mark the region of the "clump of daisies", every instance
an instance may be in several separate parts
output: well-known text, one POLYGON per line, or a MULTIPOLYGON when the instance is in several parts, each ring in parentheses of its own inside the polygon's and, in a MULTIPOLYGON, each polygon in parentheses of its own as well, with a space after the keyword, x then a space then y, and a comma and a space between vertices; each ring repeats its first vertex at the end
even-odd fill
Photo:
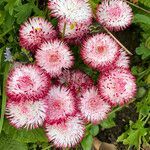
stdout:
MULTIPOLYGON (((94 35, 90 35, 89 30, 89 26, 92 24, 93 18, 92 10, 88 1, 89 0, 49 0, 48 7, 51 12, 51 16, 58 19, 57 31, 48 20, 40 17, 33 17, 21 25, 19 32, 19 36, 20 46, 30 51, 35 59, 34 63, 25 65, 16 63, 9 73, 6 86, 6 91, 8 99, 6 109, 6 116, 12 125, 17 128, 22 128, 31 129, 43 126, 49 141, 53 143, 56 147, 63 148, 73 147, 81 141, 85 134, 86 125, 89 123, 95 124, 99 124, 102 120, 106 119, 113 106, 123 105, 131 100, 135 96, 136 90, 135 78, 131 73, 129 64, 130 62, 128 54, 116 42, 112 37, 105 33, 98 33, 94 35), (75 60, 70 44, 74 44, 80 48, 79 54, 86 65, 100 72, 100 75, 97 81, 97 84, 93 82, 92 78, 78 68, 74 67, 75 60)), ((130 6, 125 2, 121 0, 105 0, 99 5, 96 11, 96 20, 107 29, 116 31, 124 29, 131 24, 132 17, 133 15, 130 6)))

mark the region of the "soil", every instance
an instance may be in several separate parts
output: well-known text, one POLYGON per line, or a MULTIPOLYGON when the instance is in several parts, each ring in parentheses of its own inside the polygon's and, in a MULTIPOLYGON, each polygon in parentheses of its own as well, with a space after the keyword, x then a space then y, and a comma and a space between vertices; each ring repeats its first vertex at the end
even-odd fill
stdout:
MULTIPOLYGON (((137 119, 138 117, 138 113, 137 115, 136 110, 135 103, 130 104, 128 107, 123 108, 120 112, 116 113, 116 118, 115 123, 116 121, 116 126, 112 128, 108 129, 106 129, 100 132, 98 136, 97 136, 100 141, 104 142, 111 143, 117 146, 117 150, 127 150, 127 147, 121 143, 117 143, 116 141, 119 136, 124 132, 125 132, 125 127, 129 125, 129 121, 132 120, 134 123, 137 119)), ((133 150, 132 148, 131 150, 133 150)))

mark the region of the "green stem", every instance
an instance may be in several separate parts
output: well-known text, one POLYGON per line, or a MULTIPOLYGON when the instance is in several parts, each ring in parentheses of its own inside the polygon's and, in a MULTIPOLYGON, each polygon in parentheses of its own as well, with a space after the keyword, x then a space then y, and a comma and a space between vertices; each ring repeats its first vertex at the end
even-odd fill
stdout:
POLYGON ((147 10, 137 5, 126 0, 123 0, 130 5, 131 5, 149 14, 150 14, 150 11, 147 10))
POLYGON ((1 113, 0 127, 0 133, 1 133, 3 125, 4 119, 5 110, 6 104, 6 98, 7 100, 5 89, 6 82, 8 73, 10 68, 10 64, 8 63, 6 63, 5 68, 4 74, 3 85, 2 99, 1 113))
POLYGON ((62 36, 62 39, 64 39, 66 27, 66 21, 64 24, 62 36))
POLYGON ((150 115, 149 113, 146 119, 143 124, 144 126, 146 124, 150 117, 150 115))
POLYGON ((116 112, 121 110, 124 106, 120 107, 118 107, 114 109, 114 110, 109 113, 109 115, 110 115, 116 112))

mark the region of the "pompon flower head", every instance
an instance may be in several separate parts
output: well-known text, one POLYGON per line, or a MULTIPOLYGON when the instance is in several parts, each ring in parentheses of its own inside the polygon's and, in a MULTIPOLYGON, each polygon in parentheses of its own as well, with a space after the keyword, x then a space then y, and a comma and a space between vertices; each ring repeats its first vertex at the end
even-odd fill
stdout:
POLYGON ((91 122, 95 124, 99 123, 102 120, 106 118, 108 113, 111 109, 111 106, 106 102, 102 99, 98 92, 98 89, 94 86, 90 88, 83 92, 82 93, 82 97, 81 95, 79 106, 79 110, 80 110, 83 117, 86 121, 91 122))
POLYGON ((136 90, 136 85, 134 76, 129 72, 129 70, 124 69, 120 68, 116 68, 116 69, 110 71, 106 73, 101 75, 99 79, 99 83, 98 86, 101 96, 112 105, 116 106, 117 105, 123 105, 123 104, 128 102, 129 101, 135 96, 136 90))
POLYGON ((101 33, 87 39, 83 44, 83 46, 81 50, 81 56, 85 63, 90 66, 97 69, 102 70, 102 69, 111 67, 115 62, 117 57, 119 54, 119 47, 117 43, 109 36, 103 33, 101 33))
POLYGON ((60 84, 65 86, 69 88, 75 92, 76 96, 76 97, 80 97, 82 92, 86 89, 92 86, 93 84, 93 83, 90 77, 84 73, 78 70, 64 70, 61 76, 59 76, 58 81, 60 84))
POLYGON ((59 30, 62 35, 64 28, 65 23, 66 25, 64 37, 66 42, 67 40, 67 43, 72 44, 81 44, 83 40, 83 38, 85 38, 89 33, 89 27, 92 22, 93 21, 84 22, 86 23, 82 23, 78 22, 80 23, 72 22, 74 23, 68 22, 67 23, 63 20, 60 20, 58 24, 59 30))
POLYGON ((72 92, 68 88, 61 86, 53 86, 50 90, 48 94, 45 98, 45 99, 48 103, 48 109, 46 118, 45 122, 50 124, 59 123, 64 120, 66 120, 68 116, 75 115, 76 113, 76 101, 72 92))
POLYGON ((26 99, 34 100, 42 98, 48 93, 50 86, 50 79, 49 75, 45 72, 39 67, 35 65, 18 65, 18 66, 13 68, 9 74, 8 76, 6 88, 7 96, 11 99, 15 101, 25 100, 26 102, 26 99))
POLYGON ((48 7, 51 11, 52 16, 62 19, 63 19, 67 22, 75 23, 76 21, 76 23, 85 22, 91 21, 92 17, 92 10, 89 3, 88 4, 88 0, 49 0, 48 5, 48 7))
POLYGON ((20 102, 12 101, 10 98, 7 102, 6 112, 6 116, 9 120, 11 124, 17 128, 25 128, 30 129, 37 128, 42 125, 43 125, 44 119, 45 121, 47 106, 46 101, 42 100, 42 99, 34 101, 31 100, 21 101, 20 102))
POLYGON ((131 24, 132 18, 133 15, 132 10, 128 4, 122 0, 104 0, 99 6, 96 13, 98 22, 102 24, 104 26, 110 30, 112 30, 117 31, 122 30, 129 26, 131 24))
POLYGON ((118 59, 115 64, 115 67, 120 67, 126 69, 130 68, 129 67, 130 59, 126 52, 122 49, 120 49, 120 53, 118 59))
POLYGON ((47 124, 45 125, 46 129, 46 131, 49 141, 52 141, 56 147, 65 148, 73 147, 74 146, 79 143, 82 139, 84 135, 85 131, 85 127, 83 121, 84 120, 81 120, 79 115, 77 115, 73 117, 68 117, 66 121, 61 123, 57 124, 56 123, 52 125, 47 124))
POLYGON ((51 23, 44 19, 39 17, 35 17, 31 18, 22 25, 21 26, 19 32, 20 39, 20 43, 21 47, 25 48, 30 51, 35 52, 40 45, 45 41, 53 39, 56 37, 56 32, 53 28, 51 23))
POLYGON ((61 41, 57 40, 52 40, 54 41, 51 41, 43 43, 37 51, 35 56, 37 64, 38 65, 53 77, 56 76, 60 75, 62 73, 62 69, 65 68, 70 68, 73 64, 73 62, 74 58, 72 53, 69 49, 69 48, 66 44, 61 41))

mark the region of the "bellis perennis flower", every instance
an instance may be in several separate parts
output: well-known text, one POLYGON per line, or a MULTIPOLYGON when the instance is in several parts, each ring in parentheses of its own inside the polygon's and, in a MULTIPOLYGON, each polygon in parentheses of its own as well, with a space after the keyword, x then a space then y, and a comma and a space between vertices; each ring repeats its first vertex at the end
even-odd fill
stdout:
POLYGON ((47 71, 51 76, 57 76, 61 74, 63 68, 70 68, 73 64, 73 60, 74 60, 72 52, 70 51, 68 46, 64 43, 63 42, 58 40, 53 40, 55 41, 51 41, 43 43, 37 51, 36 54, 36 59, 37 65, 38 65, 43 69, 47 71))
POLYGON ((115 106, 119 104, 120 105, 121 105, 128 102, 130 100, 135 96, 136 89, 136 85, 134 76, 127 70, 119 68, 117 68, 101 75, 99 79, 99 85, 98 85, 100 92, 101 96, 107 101, 111 104, 115 106))
POLYGON ((99 94, 97 88, 95 87, 90 87, 92 88, 85 90, 87 91, 82 92, 82 97, 81 95, 80 101, 79 108, 84 119, 88 121, 89 122, 95 123, 99 123, 99 122, 107 117, 107 113, 110 111, 111 107, 108 103, 103 100, 99 94))
POLYGON ((29 129, 36 128, 42 125, 45 119, 46 115, 47 106, 46 101, 42 100, 38 100, 34 101, 30 100, 17 102, 10 99, 7 101, 6 114, 6 115, 9 120, 11 124, 17 128, 21 128, 23 127, 29 129))
POLYGON ((79 117, 77 114, 76 116, 72 117, 68 117, 66 121, 58 124, 56 123, 52 125, 46 124, 46 130, 49 141, 52 141, 56 147, 66 148, 68 147, 72 147, 77 144, 81 141, 84 135, 85 127, 83 122, 79 117))
POLYGON ((92 17, 92 11, 90 6, 88 2, 88 0, 49 0, 48 7, 51 11, 51 14, 56 17, 64 20, 67 22, 76 23, 86 22, 91 21, 92 17))
POLYGON ((26 101, 27 99, 34 100, 42 98, 48 93, 50 86, 50 79, 49 75, 42 70, 41 69, 41 68, 35 65, 19 65, 19 66, 14 68, 10 73, 8 77, 7 84, 6 89, 7 87, 7 96, 11 99, 15 101, 19 101, 21 100, 26 101))
POLYGON ((19 31, 20 39, 20 43, 21 47, 26 48, 28 50, 32 51, 32 52, 36 51, 39 46, 45 41, 53 39, 56 37, 56 33, 51 24, 51 23, 46 20, 42 19, 44 18, 36 17, 32 17, 34 18, 30 18, 29 21, 25 22, 21 27, 19 31))
POLYGON ((48 94, 45 98, 46 101, 48 101, 48 109, 46 119, 46 123, 52 124, 56 123, 60 123, 61 121, 66 120, 68 116, 75 115, 76 111, 76 105, 74 96, 72 92, 68 89, 64 87, 58 86, 59 87, 53 86, 50 90, 48 94))
POLYGON ((117 43, 109 36, 105 34, 101 33, 89 38, 88 40, 83 43, 83 46, 81 50, 81 54, 82 58, 86 64, 90 65, 91 67, 96 68, 100 70, 105 69, 103 68, 108 68, 113 65, 113 64, 116 60, 116 59, 119 54, 119 47, 117 43))
POLYGON ((93 83, 90 77, 88 76, 84 73, 78 70, 74 71, 76 70, 64 70, 61 76, 59 76, 58 81, 60 84, 64 85, 69 88, 75 92, 77 98, 79 98, 80 97, 82 92, 93 85, 93 83))
POLYGON ((122 0, 104 0, 99 6, 96 13, 98 22, 100 23, 109 29, 112 30, 118 31, 123 29, 130 25, 131 24, 133 13, 132 15, 132 10, 128 4, 122 0))

